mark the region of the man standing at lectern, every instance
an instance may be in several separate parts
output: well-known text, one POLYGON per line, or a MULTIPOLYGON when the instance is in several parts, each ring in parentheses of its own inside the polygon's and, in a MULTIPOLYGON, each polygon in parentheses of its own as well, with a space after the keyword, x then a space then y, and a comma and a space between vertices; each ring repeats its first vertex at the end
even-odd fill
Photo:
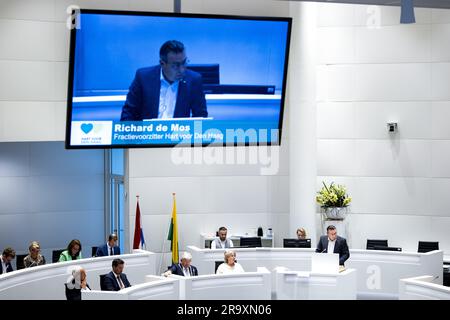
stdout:
POLYGON ((321 253, 328 253, 332 254, 334 253, 339 254, 339 264, 343 267, 345 262, 350 256, 349 249, 345 238, 337 236, 337 231, 335 226, 331 225, 327 227, 327 236, 321 236, 317 247, 316 252, 321 253))

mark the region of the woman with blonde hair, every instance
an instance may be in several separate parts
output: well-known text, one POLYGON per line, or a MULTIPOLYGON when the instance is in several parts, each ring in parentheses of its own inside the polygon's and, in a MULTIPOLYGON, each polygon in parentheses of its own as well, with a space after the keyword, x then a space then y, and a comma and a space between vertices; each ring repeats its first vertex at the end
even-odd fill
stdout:
POLYGON ((303 228, 298 228, 296 232, 297 234, 298 239, 305 239, 307 238, 307 234, 305 229, 303 228))
POLYGON ((240 264, 236 262, 236 255, 235 251, 230 250, 226 250, 224 254, 224 263, 221 264, 218 268, 216 274, 226 274, 239 273, 243 273, 245 272, 243 268, 240 264))
POLYGON ((46 261, 44 256, 40 254, 40 244, 36 241, 31 242, 31 243, 29 247, 29 253, 24 259, 24 264, 25 268, 33 267, 46 264, 46 261))

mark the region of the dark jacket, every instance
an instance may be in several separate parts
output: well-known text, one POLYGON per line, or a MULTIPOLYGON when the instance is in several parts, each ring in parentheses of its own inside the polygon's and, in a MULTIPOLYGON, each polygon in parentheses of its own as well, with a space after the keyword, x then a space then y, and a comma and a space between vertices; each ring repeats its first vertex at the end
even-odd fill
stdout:
MULTIPOLYGON (((8 273, 14 271, 13 267, 12 267, 11 263, 8 263, 7 261, 6 266, 6 273, 8 273)), ((3 268, 2 263, 0 263, 0 274, 3 274, 3 270, 4 272, 3 268)))
MULTIPOLYGON (((119 291, 120 287, 118 283, 114 273, 111 271, 111 272, 107 274, 104 278, 104 290, 107 291, 119 291)), ((131 286, 131 285, 128 280, 126 274, 122 273, 121 272, 120 277, 126 289, 127 288, 131 286)))
MULTIPOLYGON (((109 255, 108 251, 108 247, 106 243, 105 244, 97 248, 96 255, 96 257, 104 256, 108 256, 109 255)), ((119 255, 121 254, 120 249, 120 247, 116 246, 114 246, 113 249, 113 255, 119 255)))
MULTIPOLYGON (((337 237, 333 253, 335 253, 339 254, 339 263, 340 265, 344 265, 345 261, 350 257, 349 249, 345 238, 338 236, 337 237)), ((321 236, 317 246, 316 252, 322 253, 323 252, 327 252, 328 244, 328 236, 321 236)))
MULTIPOLYGON (((178 264, 173 264, 170 268, 170 269, 173 275, 174 274, 181 276, 185 276, 184 275, 181 264, 180 263, 178 264)), ((191 276, 198 276, 198 272, 196 267, 191 265, 189 268, 189 273, 190 271, 191 276)))
MULTIPOLYGON (((158 118, 159 104, 161 81, 161 66, 154 66, 145 68, 138 69, 134 79, 130 86, 125 103, 122 109, 121 117, 120 121, 140 121, 144 119, 151 119, 158 118)), ((200 117, 208 117, 205 96, 203 91, 202 78, 200 74, 190 70, 186 70, 184 78, 179 83, 176 102, 173 118, 190 117, 200 117)))

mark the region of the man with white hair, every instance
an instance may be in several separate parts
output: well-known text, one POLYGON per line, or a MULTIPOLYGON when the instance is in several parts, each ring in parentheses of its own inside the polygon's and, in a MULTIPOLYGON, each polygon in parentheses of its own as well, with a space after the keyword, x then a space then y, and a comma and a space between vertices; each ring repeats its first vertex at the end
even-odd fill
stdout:
POLYGON ((168 271, 162 275, 167 276, 171 274, 175 274, 181 276, 198 276, 198 272, 196 267, 192 265, 191 266, 192 256, 189 252, 184 252, 181 257, 180 262, 181 263, 175 264, 174 264, 170 267, 168 271))

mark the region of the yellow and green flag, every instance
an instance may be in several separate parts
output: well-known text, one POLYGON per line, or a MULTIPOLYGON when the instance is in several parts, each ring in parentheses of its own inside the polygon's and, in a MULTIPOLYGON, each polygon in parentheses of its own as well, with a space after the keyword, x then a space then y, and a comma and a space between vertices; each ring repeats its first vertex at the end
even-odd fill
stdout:
POLYGON ((175 193, 173 193, 173 206, 172 215, 168 236, 168 240, 172 241, 171 242, 172 262, 172 264, 176 264, 179 263, 179 259, 178 240, 178 231, 177 227, 176 210, 176 204, 175 193))

